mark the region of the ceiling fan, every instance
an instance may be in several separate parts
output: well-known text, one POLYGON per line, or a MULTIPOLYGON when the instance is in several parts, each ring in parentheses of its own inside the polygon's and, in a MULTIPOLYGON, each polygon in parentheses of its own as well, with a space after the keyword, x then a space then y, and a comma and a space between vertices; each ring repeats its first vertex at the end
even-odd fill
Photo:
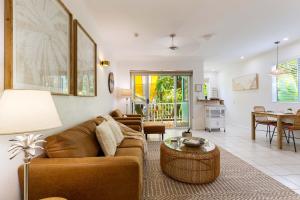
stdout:
POLYGON ((178 49, 179 47, 175 45, 174 44, 174 37, 176 37, 176 34, 174 33, 172 34, 170 34, 171 40, 171 46, 169 48, 170 50, 174 50, 173 51, 178 49))

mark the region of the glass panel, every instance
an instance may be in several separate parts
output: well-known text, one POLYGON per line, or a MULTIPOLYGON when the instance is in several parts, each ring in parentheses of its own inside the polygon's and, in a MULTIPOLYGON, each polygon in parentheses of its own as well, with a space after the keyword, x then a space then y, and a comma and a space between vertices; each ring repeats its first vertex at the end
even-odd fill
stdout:
POLYGON ((176 127, 189 127, 189 77, 187 76, 177 76, 176 78, 177 82, 176 83, 177 87, 176 92, 176 127))
POLYGON ((280 64, 279 63, 278 68, 284 70, 287 74, 282 75, 278 76, 277 81, 277 98, 279 102, 297 102, 299 94, 298 93, 298 61, 296 58, 285 63, 280 64))
POLYGON ((135 113, 142 114, 146 120, 151 121, 161 121, 165 124, 167 128, 182 127, 189 127, 190 123, 189 111, 190 107, 189 100, 190 100, 189 87, 190 81, 188 76, 159 75, 152 75, 132 75, 132 85, 134 92, 133 98, 134 104, 134 109, 135 113))
POLYGON ((134 106, 134 112, 138 114, 140 114, 144 116, 146 115, 146 100, 148 95, 147 92, 148 83, 147 82, 147 76, 136 75, 132 77, 134 82, 133 86, 134 92, 133 98, 134 106))
POLYGON ((153 100, 151 101, 150 101, 152 105, 151 112, 151 116, 154 122, 155 121, 163 121, 165 124, 167 128, 173 128, 174 126, 174 80, 173 76, 169 76, 160 75, 156 76, 151 76, 151 83, 150 81, 151 87, 150 100, 153 100))

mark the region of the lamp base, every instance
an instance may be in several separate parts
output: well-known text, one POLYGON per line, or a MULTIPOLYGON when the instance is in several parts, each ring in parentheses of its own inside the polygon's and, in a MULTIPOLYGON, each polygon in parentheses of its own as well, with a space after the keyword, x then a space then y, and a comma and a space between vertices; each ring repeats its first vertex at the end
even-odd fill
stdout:
POLYGON ((28 196, 29 192, 28 193, 29 189, 29 166, 30 162, 28 163, 24 163, 24 191, 23 191, 24 193, 23 198, 24 200, 28 200, 28 196))
POLYGON ((24 152, 24 191, 23 198, 24 200, 28 200, 28 196, 29 176, 29 165, 31 160, 35 155, 37 149, 44 149, 43 147, 38 145, 38 143, 42 143, 46 141, 45 140, 41 140, 42 135, 26 134, 26 133, 22 136, 16 136, 16 138, 9 140, 15 142, 11 146, 8 151, 12 153, 10 159, 12 159, 18 155, 19 153, 24 152))

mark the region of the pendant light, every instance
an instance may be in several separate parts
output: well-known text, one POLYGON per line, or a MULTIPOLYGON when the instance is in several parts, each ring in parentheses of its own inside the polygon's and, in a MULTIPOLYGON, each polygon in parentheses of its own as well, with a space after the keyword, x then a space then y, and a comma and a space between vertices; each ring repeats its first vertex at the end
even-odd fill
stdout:
POLYGON ((284 71, 285 70, 279 69, 279 47, 280 41, 276 41, 275 43, 277 46, 277 55, 276 68, 273 68, 270 73, 270 75, 274 76, 278 76, 286 74, 286 72, 284 71))

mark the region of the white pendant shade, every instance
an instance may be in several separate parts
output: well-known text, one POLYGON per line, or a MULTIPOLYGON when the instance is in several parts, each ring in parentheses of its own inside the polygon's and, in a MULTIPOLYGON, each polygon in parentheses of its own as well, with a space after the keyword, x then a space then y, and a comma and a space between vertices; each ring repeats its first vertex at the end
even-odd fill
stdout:
POLYGON ((272 69, 270 73, 270 75, 275 76, 283 75, 287 73, 286 72, 280 69, 272 69))
POLYGON ((0 134, 10 134, 25 133, 34 132, 51 129, 62 126, 62 124, 58 114, 50 92, 49 91, 27 90, 5 90, 3 94, 0 99, 0 134))

